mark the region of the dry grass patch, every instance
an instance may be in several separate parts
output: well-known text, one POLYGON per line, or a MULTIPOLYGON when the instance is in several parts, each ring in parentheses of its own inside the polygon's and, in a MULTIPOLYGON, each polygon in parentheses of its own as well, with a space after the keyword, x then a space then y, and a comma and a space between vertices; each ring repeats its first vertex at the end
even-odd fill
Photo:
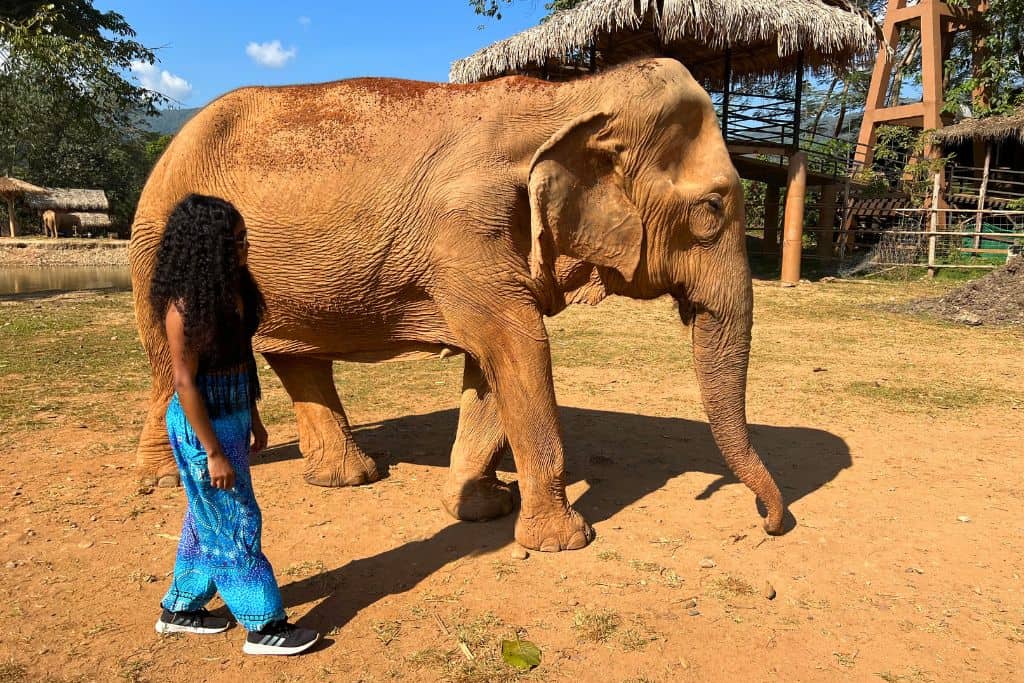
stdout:
POLYGON ((288 576, 299 577, 308 576, 321 573, 325 570, 325 566, 321 560, 310 560, 291 564, 280 573, 288 576))
POLYGON ((381 621, 374 624, 372 629, 379 641, 386 647, 393 642, 399 637, 401 630, 401 622, 397 621, 381 621))
POLYGON ((708 595, 721 600, 725 600, 740 597, 753 596, 756 592, 755 588, 749 583, 742 578, 730 575, 725 575, 712 580, 708 587, 708 595))
POLYGON ((525 632, 505 624, 493 614, 489 612, 470 618, 465 614, 449 626, 441 617, 436 617, 440 631, 436 646, 419 650, 406 658, 407 663, 418 670, 429 671, 432 679, 451 683, 508 683, 529 676, 530 672, 520 672, 504 662, 501 656, 501 640, 525 636, 525 632))
POLYGON ((620 626, 622 621, 619 614, 610 610, 577 610, 574 615, 572 627, 576 634, 579 641, 587 643, 606 643, 620 626))

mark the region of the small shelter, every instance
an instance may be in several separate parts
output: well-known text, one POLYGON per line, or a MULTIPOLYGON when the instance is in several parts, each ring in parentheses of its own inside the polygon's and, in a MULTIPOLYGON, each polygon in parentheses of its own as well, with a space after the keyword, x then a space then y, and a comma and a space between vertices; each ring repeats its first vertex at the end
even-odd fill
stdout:
POLYGON ((973 168, 965 164, 955 163, 950 170, 947 189, 948 201, 952 204, 962 204, 965 199, 977 197, 978 210, 984 209, 986 201, 996 208, 1006 208, 1007 203, 1024 198, 1024 104, 1008 115, 964 119, 956 124, 932 132, 932 140, 943 147, 946 154, 955 158, 977 159, 984 155, 981 168, 973 168))
POLYGON ((113 225, 109 212, 109 202, 103 190, 91 189, 46 188, 43 193, 34 195, 26 201, 28 205, 40 212, 51 210, 57 213, 61 224, 71 227, 76 235, 83 229, 89 232, 99 232, 108 230, 113 225))
POLYGON ((947 126, 934 132, 933 136, 936 141, 942 143, 957 143, 969 140, 981 140, 990 145, 1015 139, 1024 145, 1024 104, 1011 113, 1007 115, 965 119, 955 125, 947 126))
POLYGON ((945 153, 955 158, 976 158, 972 150, 984 150, 983 167, 977 168, 954 163, 947 169, 946 200, 950 206, 976 209, 974 251, 982 251, 981 236, 986 209, 1005 210, 1024 198, 1024 104, 1010 114, 983 118, 970 118, 932 132, 932 140, 943 147, 945 153), (962 149, 969 143, 970 149, 962 149))
MULTIPOLYGON (((586 0, 573 9, 557 13, 539 25, 485 48, 451 65, 450 80, 456 83, 469 83, 518 73, 551 80, 566 80, 641 57, 670 57, 682 62, 711 93, 720 111, 723 133, 740 176, 767 183, 765 244, 776 247, 780 186, 787 186, 783 267, 783 279, 798 279, 806 188, 808 184, 831 188, 832 208, 830 223, 834 221, 836 188, 846 181, 848 159, 808 159, 807 154, 826 145, 806 145, 807 136, 801 126, 801 93, 805 71, 846 70, 854 62, 870 63, 884 42, 872 16, 846 0, 586 0), (741 91, 767 79, 794 79, 793 98, 781 98, 741 91)), ((826 238, 831 255, 831 229, 826 238)))
POLYGON ((2 176, 0 179, 0 197, 6 202, 9 220, 9 225, 10 237, 15 237, 17 234, 17 220, 15 212, 15 201, 20 198, 25 196, 46 193, 45 189, 12 177, 2 176))

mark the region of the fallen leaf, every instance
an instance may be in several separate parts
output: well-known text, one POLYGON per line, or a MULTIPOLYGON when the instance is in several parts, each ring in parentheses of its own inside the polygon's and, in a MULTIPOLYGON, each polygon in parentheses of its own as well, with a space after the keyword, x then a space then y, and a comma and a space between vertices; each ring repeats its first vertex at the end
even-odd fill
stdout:
POLYGON ((539 665, 541 661, 541 651, 533 642, 518 640, 502 640, 502 657, 505 662, 511 666, 521 671, 527 671, 539 665))

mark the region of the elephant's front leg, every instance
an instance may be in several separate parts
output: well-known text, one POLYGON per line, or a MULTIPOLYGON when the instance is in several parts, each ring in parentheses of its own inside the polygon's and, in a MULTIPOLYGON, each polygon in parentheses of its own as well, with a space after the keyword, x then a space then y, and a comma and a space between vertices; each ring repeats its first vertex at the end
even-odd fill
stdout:
MULTIPOLYGON (((494 293, 486 302, 446 301, 441 304, 446 321, 462 347, 477 358, 489 385, 493 388, 499 415, 517 466, 522 507, 515 531, 516 540, 525 547, 545 551, 583 548, 593 538, 593 530, 579 514, 568 505, 565 489, 564 453, 553 386, 549 345, 540 312, 525 303, 504 303, 500 294, 494 293)), ((473 294, 486 297, 488 286, 477 282, 473 294)))
POLYGON ((442 502, 451 515, 464 521, 484 521, 509 514, 513 509, 512 495, 509 487, 497 478, 496 469, 507 442, 499 414, 496 397, 489 386, 477 361, 466 354, 457 436, 452 450, 449 474, 442 493, 442 502))
POLYGON ((380 478, 374 461, 362 451, 354 441, 351 429, 334 384, 331 361, 313 358, 280 354, 264 354, 274 371, 280 378, 294 405, 297 419, 300 449, 306 461, 304 477, 309 484, 330 487, 354 486, 374 482, 380 478))

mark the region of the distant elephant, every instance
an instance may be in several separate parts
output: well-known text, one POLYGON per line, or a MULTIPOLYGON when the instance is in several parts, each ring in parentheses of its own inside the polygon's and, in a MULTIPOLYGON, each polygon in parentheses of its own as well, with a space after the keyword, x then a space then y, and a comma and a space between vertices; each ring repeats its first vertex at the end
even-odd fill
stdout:
POLYGON ((59 238, 61 228, 76 236, 81 225, 81 219, 74 215, 62 212, 51 210, 45 210, 42 215, 42 220, 46 237, 59 238))
POLYGON ((135 218, 130 253, 137 320, 154 371, 151 401, 138 452, 143 478, 170 486, 177 480, 163 416, 173 390, 167 349, 161 330, 152 324, 148 296, 158 241, 172 207, 190 192, 221 196, 236 204, 246 222, 251 243, 249 266, 269 305, 255 342, 293 399, 308 482, 328 486, 364 484, 379 478, 374 463, 355 443, 332 378, 332 360, 369 362, 436 355, 446 349, 466 352, 460 419, 443 502, 460 519, 486 519, 511 512, 511 493, 494 475, 501 449, 507 442, 517 464, 522 505, 514 536, 527 549, 554 550, 581 548, 593 537, 589 524, 566 502, 563 443, 553 387, 549 342, 543 319, 580 300, 598 301, 610 293, 648 300, 668 293, 678 301, 682 323, 691 326, 697 375, 714 437, 731 469, 767 507, 766 531, 780 532, 785 508, 779 490, 749 441, 744 400, 752 320, 752 286, 745 248, 743 189, 727 152, 710 98, 679 62, 650 59, 567 84, 512 77, 469 86, 382 79, 357 79, 317 85, 239 89, 211 103, 177 135, 147 181, 135 218))

